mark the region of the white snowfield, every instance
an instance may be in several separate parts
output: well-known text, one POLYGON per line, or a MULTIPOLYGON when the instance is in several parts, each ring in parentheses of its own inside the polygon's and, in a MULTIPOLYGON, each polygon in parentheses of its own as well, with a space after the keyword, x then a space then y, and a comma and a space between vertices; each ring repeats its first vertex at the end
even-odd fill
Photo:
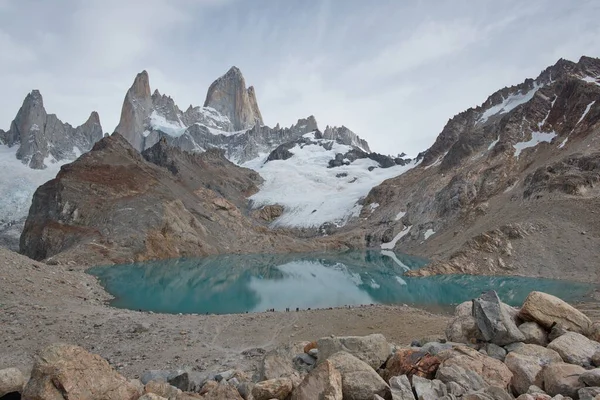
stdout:
POLYGON ((519 93, 511 94, 506 98, 499 104, 491 107, 484 112, 481 116, 478 122, 483 123, 487 121, 491 117, 498 114, 502 114, 507 113, 515 108, 520 105, 528 102, 532 99, 535 94, 543 85, 539 85, 536 83, 534 83, 534 87, 529 91, 525 93, 519 93))
MULTIPOLYGON (((61 166, 72 161, 67 160, 58 162, 51 157, 46 158, 44 161, 48 168, 41 170, 31 169, 15 157, 19 146, 8 147, 7 145, 0 145, 0 170, 5 171, 0 176, 0 228, 9 223, 25 218, 28 214, 33 194, 38 187, 56 176, 59 171, 61 166)), ((75 154, 80 154, 80 150, 74 148, 75 154)))
POLYGON ((518 158, 522 151, 527 148, 535 147, 540 143, 545 142, 550 143, 553 138, 558 135, 554 131, 549 133, 541 132, 531 132, 532 137, 529 141, 516 143, 513 146, 515 150, 514 156, 518 158))
POLYGON ((336 153, 346 153, 352 147, 337 143, 333 140, 315 139, 313 132, 303 135, 318 144, 297 145, 289 151, 294 155, 286 160, 265 161, 268 155, 261 156, 242 165, 258 172, 265 181, 258 192, 250 198, 254 208, 277 204, 284 206, 284 214, 274 222, 272 226, 308 228, 318 227, 328 221, 342 227, 351 217, 358 217, 362 208, 358 201, 367 195, 371 189, 385 180, 399 175, 414 167, 414 163, 404 166, 396 166, 384 169, 378 167, 378 163, 369 159, 359 159, 348 165, 328 169, 328 162, 335 158, 336 153), (325 150, 323 144, 332 144, 332 150, 325 150), (375 167, 371 172, 368 167, 375 167))

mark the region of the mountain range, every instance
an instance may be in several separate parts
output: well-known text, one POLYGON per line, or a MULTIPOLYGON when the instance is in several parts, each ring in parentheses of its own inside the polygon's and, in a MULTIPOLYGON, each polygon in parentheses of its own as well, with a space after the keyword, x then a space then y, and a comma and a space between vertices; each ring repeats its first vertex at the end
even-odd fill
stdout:
MULTIPOLYGON (((112 136, 103 138, 98 115, 94 113, 84 125, 74 128, 45 113, 39 92, 29 94, 8 132, 1 132, 3 158, 11 157, 43 174, 55 164, 66 162, 89 150, 37 190, 20 242, 20 251, 36 259, 74 258, 83 263, 113 262, 234 252, 299 251, 378 247, 392 258, 394 249, 430 258, 433 263, 413 274, 461 273, 577 277, 583 271, 596 277, 597 249, 600 244, 599 216, 600 146, 598 133, 600 117, 600 59, 583 57, 577 63, 562 59, 535 78, 493 93, 480 105, 450 118, 433 145, 414 160, 372 153, 367 142, 346 127, 327 127, 321 131, 312 115, 287 128, 264 126, 254 87, 247 87, 240 69, 233 67, 209 87, 203 106, 189 106, 183 113, 172 98, 151 89, 148 73, 140 72, 125 95, 120 121, 112 136), (132 217, 117 217, 116 211, 132 212, 132 217)), ((11 215, 12 239, 28 213, 8 212, 2 203, 3 214, 11 215)), ((22 188, 22 182, 13 180, 13 187, 22 188)))

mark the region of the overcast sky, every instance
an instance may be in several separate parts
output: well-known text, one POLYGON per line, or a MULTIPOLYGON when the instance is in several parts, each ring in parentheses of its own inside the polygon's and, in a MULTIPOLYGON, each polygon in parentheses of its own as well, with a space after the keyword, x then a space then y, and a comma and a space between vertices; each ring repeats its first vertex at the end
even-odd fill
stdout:
POLYGON ((77 0, 0 0, 0 127, 7 130, 26 94, 35 88, 41 90, 47 111, 76 126, 85 121, 92 110, 98 111, 105 131, 112 132, 118 121, 123 98, 137 72, 148 70, 152 88, 172 96, 180 108, 203 103, 208 85, 235 64, 243 71, 247 84, 255 86, 260 108, 266 125, 291 125, 299 118, 314 114, 322 130, 327 125, 345 125, 369 141, 373 150, 388 154, 404 151, 413 155, 429 146, 452 115, 483 102, 493 91, 534 76, 561 57, 577 61, 581 55, 600 57, 600 1, 482 0, 399 1, 395 0, 77 0))

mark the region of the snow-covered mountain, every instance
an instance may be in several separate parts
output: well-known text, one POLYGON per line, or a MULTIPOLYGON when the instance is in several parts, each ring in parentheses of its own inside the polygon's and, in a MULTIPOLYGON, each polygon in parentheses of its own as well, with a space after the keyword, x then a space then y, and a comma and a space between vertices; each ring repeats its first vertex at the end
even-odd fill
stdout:
POLYGON ((68 123, 64 123, 54 114, 48 114, 44 107, 42 96, 38 90, 33 90, 26 97, 8 131, 0 131, 0 168, 4 172, 0 178, 0 244, 15 248, 31 203, 32 195, 38 186, 55 177, 61 166, 75 159, 85 152, 89 151, 95 142, 104 137, 98 114, 93 111, 85 123, 75 128, 68 123))

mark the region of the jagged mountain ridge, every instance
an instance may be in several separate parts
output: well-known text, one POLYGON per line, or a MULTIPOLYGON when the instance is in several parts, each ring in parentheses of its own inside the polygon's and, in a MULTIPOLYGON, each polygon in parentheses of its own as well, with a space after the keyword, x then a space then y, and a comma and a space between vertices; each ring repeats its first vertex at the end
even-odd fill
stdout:
POLYGON ((583 57, 576 63, 563 59, 541 72, 537 79, 528 79, 518 85, 495 92, 482 105, 465 111, 450 119, 433 145, 419 156, 421 164, 407 173, 387 181, 371 190, 365 201, 366 206, 374 202, 379 206, 372 212, 363 211, 361 216, 367 219, 360 228, 364 233, 365 245, 399 250, 432 258, 435 262, 421 273, 462 273, 519 274, 579 278, 586 265, 593 265, 595 256, 589 245, 600 245, 598 182, 600 178, 600 59, 583 57), (580 265, 567 271, 560 268, 576 259, 580 265))
MULTIPOLYGON (((232 67, 226 74, 214 81, 209 88, 203 108, 190 106, 184 113, 179 109, 171 97, 160 94, 157 89, 151 96, 148 72, 144 71, 137 75, 124 100, 120 121, 115 131, 120 133, 137 149, 141 151, 152 146, 163 136, 170 144, 191 152, 201 152, 213 146, 225 150, 227 157, 237 163, 243 163, 270 152, 281 144, 298 139, 303 135, 318 129, 316 120, 313 115, 301 120, 288 128, 281 128, 279 124, 272 128, 264 125, 253 86, 246 88, 243 75, 237 67, 232 67)), ((357 147, 366 152, 370 152, 368 143, 346 127, 326 127, 324 135, 329 139, 357 147)))

